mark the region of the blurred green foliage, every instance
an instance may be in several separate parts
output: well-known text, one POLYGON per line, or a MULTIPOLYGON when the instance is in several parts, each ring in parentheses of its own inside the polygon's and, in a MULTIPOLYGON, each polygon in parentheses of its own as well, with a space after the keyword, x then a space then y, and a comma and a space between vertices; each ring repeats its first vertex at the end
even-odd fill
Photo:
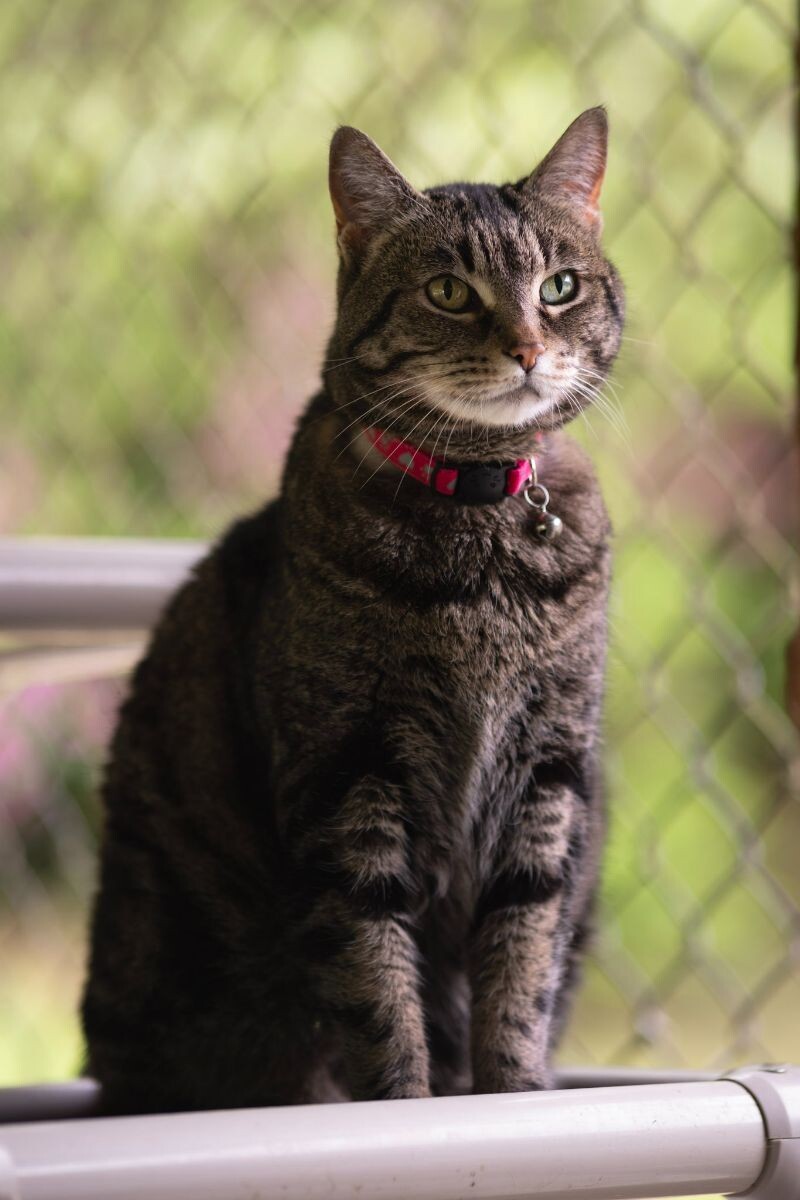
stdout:
MULTIPOLYGON (((612 151, 604 197, 608 249, 628 282, 629 332, 614 379, 627 431, 593 416, 576 431, 598 463, 618 535, 607 734, 612 829, 599 945, 564 1054, 573 1060, 671 1063, 800 1056, 796 850, 800 821, 786 778, 797 747, 781 709, 782 649, 790 628, 785 584, 792 559, 789 473, 793 277, 788 238, 795 170, 790 139, 794 8, 787 0, 608 0, 403 3, 174 0, 112 5, 89 0, 21 0, 0 7, 0 150, 5 170, 0 206, 0 511, 6 530, 20 533, 213 536, 230 517, 273 491, 293 420, 313 387, 332 310, 335 265, 325 180, 327 143, 337 122, 362 125, 420 187, 452 177, 516 178, 530 169, 581 107, 606 102, 612 123, 612 151)), ((65 750, 47 715, 26 744, 40 759, 47 740, 68 758, 42 768, 37 803, 52 819, 43 843, 40 812, 16 822, 31 885, 0 856, 0 887, 8 897, 7 968, 0 984, 0 1082, 65 1075, 76 1066, 75 996, 80 976, 92 817, 60 841, 62 814, 91 808, 87 776, 108 729, 78 726, 65 750)), ((0 781, 12 812, 19 783, 8 769, 0 781)))

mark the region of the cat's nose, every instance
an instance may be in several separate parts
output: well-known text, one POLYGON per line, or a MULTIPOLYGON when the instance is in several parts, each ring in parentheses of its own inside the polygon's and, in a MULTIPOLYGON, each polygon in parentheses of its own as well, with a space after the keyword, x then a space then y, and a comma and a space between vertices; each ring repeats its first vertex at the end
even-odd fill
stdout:
POLYGON ((527 372, 533 369, 536 363, 538 356, 542 354, 545 348, 540 342, 534 341, 532 342, 521 342, 510 347, 506 353, 517 361, 523 368, 527 372))

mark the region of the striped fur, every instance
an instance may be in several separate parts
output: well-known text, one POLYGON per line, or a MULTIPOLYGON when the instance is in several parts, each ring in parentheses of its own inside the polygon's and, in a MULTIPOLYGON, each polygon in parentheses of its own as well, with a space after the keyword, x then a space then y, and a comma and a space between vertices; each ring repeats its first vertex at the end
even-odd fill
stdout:
POLYGON ((588 927, 604 825, 597 767, 609 566, 607 518, 590 465, 559 428, 592 394, 575 381, 604 378, 619 344, 623 302, 619 279, 600 251, 596 204, 605 156, 605 117, 593 109, 575 123, 533 176, 512 186, 453 185, 418 194, 364 135, 346 129, 335 136, 330 177, 341 253, 339 308, 321 389, 298 425, 278 500, 232 528, 168 605, 122 709, 104 782, 106 821, 83 1014, 90 1071, 100 1079, 110 1113, 544 1088, 588 927), (565 531, 554 544, 537 540, 523 499, 470 509, 433 494, 372 458, 359 433, 370 420, 458 460, 513 459, 531 452, 537 428, 548 434, 539 470, 565 531), (454 318, 424 300, 425 281, 447 270, 465 278, 479 298, 475 312, 454 318), (558 268, 579 271, 578 300, 548 312, 537 297, 540 278, 558 268), (509 347, 521 330, 536 338, 546 368, 523 380, 509 347))

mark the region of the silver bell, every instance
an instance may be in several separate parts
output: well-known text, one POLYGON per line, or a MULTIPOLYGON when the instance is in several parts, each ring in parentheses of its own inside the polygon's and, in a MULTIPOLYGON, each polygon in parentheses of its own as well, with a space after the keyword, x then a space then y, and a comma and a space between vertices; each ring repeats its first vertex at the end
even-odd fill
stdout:
POLYGON ((547 541, 555 541, 560 535, 563 528, 563 522, 559 517, 547 511, 550 498, 548 489, 538 481, 536 462, 535 458, 531 458, 530 462, 531 470, 531 481, 524 490, 523 495, 525 502, 537 512, 534 530, 536 536, 547 541))
POLYGON ((546 512, 542 512, 536 523, 535 528, 536 535, 544 540, 553 541, 559 537, 563 528, 563 522, 557 515, 546 512))

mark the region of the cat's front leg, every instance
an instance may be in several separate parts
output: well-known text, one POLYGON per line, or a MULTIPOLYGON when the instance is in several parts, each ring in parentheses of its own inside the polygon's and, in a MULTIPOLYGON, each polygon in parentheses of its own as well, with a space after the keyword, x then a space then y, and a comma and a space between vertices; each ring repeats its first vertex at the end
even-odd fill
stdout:
POLYGON ((341 1034, 348 1086, 353 1099, 406 1098, 430 1096, 430 1070, 418 966, 418 952, 410 912, 412 893, 408 865, 407 831, 402 797, 396 788, 375 777, 366 777, 350 788, 334 818, 304 840, 299 850, 304 894, 316 897, 302 923, 300 941, 314 985, 341 1034))
POLYGON ((560 763, 540 767, 538 783, 533 782, 506 820, 476 907, 470 952, 473 995, 472 1042, 474 1089, 477 1093, 525 1091, 549 1087, 552 1081, 549 1051, 554 1013, 571 933, 569 918, 571 888, 581 857, 586 802, 568 782, 572 769, 560 763))

